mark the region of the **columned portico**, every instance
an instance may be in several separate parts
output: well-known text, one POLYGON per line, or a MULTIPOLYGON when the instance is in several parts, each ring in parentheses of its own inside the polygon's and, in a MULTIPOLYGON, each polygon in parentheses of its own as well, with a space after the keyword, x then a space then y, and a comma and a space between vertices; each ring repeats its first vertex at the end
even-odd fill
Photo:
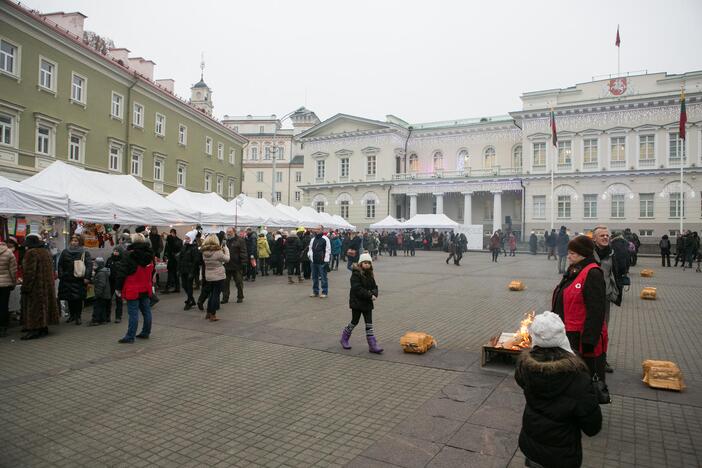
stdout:
POLYGON ((409 216, 410 218, 414 217, 417 213, 417 193, 408 193, 407 196, 408 196, 410 201, 409 216))
POLYGON ((444 192, 436 192, 432 194, 435 196, 436 202, 436 214, 443 214, 443 200, 444 192))
POLYGON ((463 217, 465 225, 472 225, 472 198, 473 192, 461 192, 464 196, 464 215, 463 217))
POLYGON ((498 191, 492 191, 493 197, 493 233, 502 227, 502 191, 496 190, 498 191))

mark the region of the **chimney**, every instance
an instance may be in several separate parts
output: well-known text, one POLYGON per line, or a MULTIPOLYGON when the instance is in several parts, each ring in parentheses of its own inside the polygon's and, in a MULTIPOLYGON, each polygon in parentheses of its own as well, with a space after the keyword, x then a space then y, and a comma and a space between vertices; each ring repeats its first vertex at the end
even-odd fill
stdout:
POLYGON ((109 55, 118 61, 121 61, 124 66, 129 66, 129 50, 125 48, 113 48, 108 50, 109 55))
POLYGON ((172 93, 174 93, 175 80, 173 79, 159 79, 154 81, 156 83, 168 91, 172 93))
POLYGON ((155 63, 153 61, 144 59, 143 57, 137 57, 133 58, 129 58, 128 61, 130 67, 146 77, 150 80, 153 80, 154 70, 155 63))
POLYGON ((49 13, 41 15, 43 17, 55 23, 62 28, 77 36, 82 40, 83 39, 84 25, 84 20, 88 17, 79 12, 71 12, 69 13, 59 12, 49 13))

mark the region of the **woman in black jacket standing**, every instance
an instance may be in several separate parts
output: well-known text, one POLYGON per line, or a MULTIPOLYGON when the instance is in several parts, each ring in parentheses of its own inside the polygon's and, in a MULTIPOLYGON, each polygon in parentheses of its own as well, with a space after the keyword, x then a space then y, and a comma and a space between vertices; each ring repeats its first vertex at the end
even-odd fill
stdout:
POLYGON ((659 244, 660 251, 661 255, 662 267, 670 267, 671 265, 670 259, 671 247, 671 243, 668 235, 663 235, 659 244), (666 264, 667 261, 667 266, 666 264))
POLYGON ((374 334, 372 318, 372 312, 374 308, 374 303, 378 296, 378 287, 373 273, 372 260, 371 256, 367 252, 360 255, 358 264, 353 264, 350 282, 349 306, 352 311, 352 321, 343 329, 340 341, 344 349, 351 349, 349 342, 353 329, 358 325, 361 316, 363 316, 365 324, 367 342, 369 347, 369 352, 379 354, 384 350, 378 346, 374 334))
POLYGON ((92 277, 92 261, 90 253, 82 246, 83 241, 81 236, 75 234, 71 236, 69 246, 62 251, 58 261, 58 277, 60 281, 58 291, 58 300, 67 300, 69 311, 69 317, 66 322, 67 323, 74 321, 76 325, 81 325, 82 321, 82 316, 83 304, 87 294, 87 287, 92 277), (83 272, 76 271, 76 266, 83 262, 83 272))

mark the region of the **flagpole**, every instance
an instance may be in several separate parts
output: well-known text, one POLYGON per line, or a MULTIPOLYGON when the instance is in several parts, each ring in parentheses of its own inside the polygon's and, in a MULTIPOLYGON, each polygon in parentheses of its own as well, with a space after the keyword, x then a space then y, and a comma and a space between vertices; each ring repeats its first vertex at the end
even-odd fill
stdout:
POLYGON ((677 142, 677 149, 680 160, 680 182, 679 199, 680 203, 679 212, 679 218, 680 234, 682 235, 683 231, 684 191, 684 162, 685 156, 684 151, 685 147, 684 146, 686 139, 685 125, 686 123, 686 112, 684 112, 685 107, 684 84, 681 87, 681 113, 679 123, 679 130, 677 142))
MULTIPOLYGON (((554 172, 555 160, 557 156, 557 151, 551 150, 552 156, 550 162, 550 187, 551 195, 550 193, 551 203, 550 223, 550 227, 553 231, 554 227, 554 223, 555 209, 556 208, 554 196, 554 172)), ((551 108, 550 120, 550 129, 552 134, 551 139, 551 145, 547 145, 547 148, 555 145, 553 141, 553 121, 555 121, 555 114, 552 106, 551 108)))
MULTIPOLYGON (((620 52, 621 48, 620 44, 617 44, 618 55, 617 62, 617 77, 621 76, 620 75, 620 52)), ((619 26, 618 24, 617 31, 617 36, 619 39, 619 26)))

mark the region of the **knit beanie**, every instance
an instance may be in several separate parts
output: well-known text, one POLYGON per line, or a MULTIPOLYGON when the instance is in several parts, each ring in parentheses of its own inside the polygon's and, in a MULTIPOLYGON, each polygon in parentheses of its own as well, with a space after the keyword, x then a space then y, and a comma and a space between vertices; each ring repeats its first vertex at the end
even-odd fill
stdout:
POLYGON ((588 237, 584 235, 580 235, 572 239, 568 244, 567 248, 571 251, 576 253, 586 258, 593 256, 595 245, 593 241, 588 237))
POLYGON ((364 253, 360 255, 358 262, 359 264, 363 262, 368 262, 372 264, 372 258, 368 253, 364 253))
POLYGON ((574 354, 566 335, 564 323, 558 315, 550 311, 546 311, 541 314, 537 315, 529 328, 529 332, 532 339, 532 344, 541 348, 560 348, 570 353, 574 354))

